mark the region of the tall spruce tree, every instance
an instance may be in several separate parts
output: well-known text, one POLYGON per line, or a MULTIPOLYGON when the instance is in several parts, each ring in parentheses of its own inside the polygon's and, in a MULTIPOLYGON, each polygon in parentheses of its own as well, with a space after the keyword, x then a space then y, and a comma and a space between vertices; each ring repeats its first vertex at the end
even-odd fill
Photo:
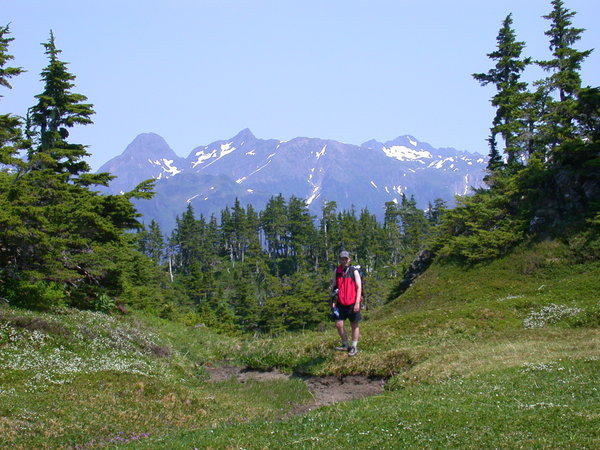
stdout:
POLYGON ((553 152, 557 146, 566 141, 573 139, 577 133, 575 118, 577 114, 577 97, 581 87, 581 80, 580 71, 582 62, 591 54, 592 50, 579 51, 572 46, 580 39, 584 29, 573 27, 571 19, 577 14, 565 7, 563 0, 553 0, 551 3, 553 7, 551 12, 543 17, 550 21, 550 27, 545 33, 549 38, 549 48, 552 53, 552 59, 537 62, 537 64, 551 74, 541 84, 549 94, 555 96, 548 101, 547 110, 543 117, 543 124, 540 130, 550 151, 549 158, 554 161, 561 157, 553 152))
MULTIPOLYGON (((61 61, 58 57, 61 52, 56 46, 53 32, 51 30, 49 41, 43 44, 49 63, 41 73, 44 86, 43 92, 36 96, 38 103, 30 109, 31 126, 35 128, 38 141, 29 154, 29 160, 30 168, 34 170, 48 169, 54 173, 62 175, 64 180, 68 181, 80 174, 89 172, 91 167, 82 159, 89 155, 84 145, 70 143, 66 140, 69 135, 68 129, 76 125, 86 125, 92 123, 91 117, 94 113, 92 105, 84 102, 88 99, 83 95, 70 91, 74 86, 75 75, 68 72, 66 62, 61 61)), ((87 174, 77 182, 88 184, 105 184, 110 179, 104 174, 95 175, 87 174)))
POLYGON ((523 149, 523 145, 520 138, 523 134, 526 125, 523 117, 522 110, 527 98, 527 83, 520 81, 522 73, 530 62, 531 58, 522 58, 521 54, 525 46, 524 42, 517 41, 515 33, 512 27, 512 14, 508 14, 504 20, 497 36, 497 49, 488 54, 489 58, 496 62, 495 66, 486 73, 479 73, 471 75, 483 85, 493 84, 497 92, 491 100, 492 105, 497 109, 493 120, 488 141, 490 146, 490 156, 487 169, 492 173, 502 166, 500 155, 497 146, 496 136, 500 134, 504 142, 508 165, 517 161, 523 149))

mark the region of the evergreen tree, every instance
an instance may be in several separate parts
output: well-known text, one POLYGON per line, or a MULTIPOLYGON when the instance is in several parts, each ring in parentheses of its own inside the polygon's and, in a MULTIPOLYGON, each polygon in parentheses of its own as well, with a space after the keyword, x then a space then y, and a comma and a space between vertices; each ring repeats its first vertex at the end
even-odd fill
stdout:
POLYGON ((551 12, 543 17, 550 21, 550 27, 545 33, 550 39, 549 48, 552 53, 552 59, 537 62, 543 69, 552 73, 541 84, 548 94, 555 95, 555 99, 549 99, 547 111, 543 117, 542 133, 551 153, 549 158, 553 160, 562 157, 554 152, 555 147, 566 141, 574 138, 577 133, 575 119, 577 108, 577 97, 581 87, 580 71, 582 62, 591 54, 592 50, 579 51, 572 46, 580 39, 584 29, 572 27, 572 20, 576 13, 566 8, 562 0, 553 0, 551 3, 553 7, 551 12))
POLYGON ((262 255, 262 251, 260 243, 260 221, 259 214, 254 209, 250 203, 246 209, 246 226, 244 239, 247 245, 247 250, 250 257, 254 258, 258 258, 262 255))
MULTIPOLYGON (((43 44, 50 63, 41 73, 45 91, 36 96, 38 103, 30 109, 31 119, 31 125, 37 132, 38 141, 29 154, 30 169, 35 170, 47 169, 62 176, 63 181, 68 181, 80 174, 90 172, 90 167, 82 158, 89 156, 84 145, 68 143, 66 140, 69 135, 68 129, 76 125, 86 125, 92 123, 91 117, 94 113, 92 105, 84 102, 88 99, 83 95, 72 92, 74 75, 67 71, 67 63, 57 59, 62 50, 57 49, 52 31, 49 41, 43 44)), ((104 174, 91 175, 87 174, 76 181, 81 184, 105 184, 110 179, 104 174)))
POLYGON ((353 204, 350 210, 345 210, 338 214, 338 222, 339 226, 337 244, 334 248, 335 254, 335 258, 337 261, 337 256, 341 250, 351 251, 351 253, 355 253, 358 246, 359 238, 361 232, 355 210, 353 204))
POLYGON ((261 221, 261 227, 265 235, 266 247, 271 259, 276 259, 282 257, 287 257, 288 251, 286 244, 287 218, 287 208, 286 201, 280 193, 278 196, 270 198, 264 210, 260 215, 261 221))
POLYGON ((176 219, 176 226, 172 233, 170 245, 172 249, 174 267, 177 272, 186 275, 191 273, 193 263, 199 262, 200 250, 200 230, 199 225, 195 218, 192 205, 189 203, 186 210, 181 217, 176 219))
POLYGON ((141 183, 137 188, 123 196, 103 196, 91 190, 88 186, 101 184, 105 186, 112 177, 108 173, 89 174, 89 166, 81 159, 87 155, 84 145, 69 142, 67 129, 77 124, 90 124, 93 111, 91 104, 83 103, 85 96, 71 92, 75 76, 66 71, 66 64, 58 59, 59 53, 51 33, 49 42, 44 44, 49 63, 42 71, 43 93, 37 96, 38 102, 31 110, 29 135, 34 143, 28 148, 28 158, 3 194, 2 203, 7 203, 16 227, 9 226, 9 231, 1 235, 4 242, 0 244, 7 266, 3 275, 7 277, 5 287, 12 289, 10 297, 20 303, 25 296, 18 293, 28 289, 33 292, 38 306, 48 306, 60 297, 77 306, 94 307, 102 294, 119 295, 125 288, 125 265, 132 249, 130 240, 122 231, 139 227, 138 216, 129 198, 149 198, 150 183, 141 183))
POLYGON ((248 237, 247 226, 246 213, 244 209, 240 204, 239 199, 236 198, 233 206, 231 217, 231 223, 232 229, 230 245, 232 249, 234 260, 243 261, 248 245, 247 235, 248 237))
POLYGON ((525 126, 522 109, 527 97, 526 89, 528 85, 520 80, 522 73, 531 60, 527 58, 521 59, 521 54, 525 44, 516 40, 516 36, 512 26, 512 14, 508 14, 504 20, 497 37, 497 49, 488 54, 489 58, 496 62, 495 66, 486 73, 473 74, 472 76, 483 85, 494 84, 497 92, 491 101, 496 108, 496 112, 491 129, 491 134, 488 140, 490 147, 490 159, 488 165, 488 171, 493 172, 502 166, 497 147, 496 135, 500 134, 504 140, 505 150, 508 165, 517 161, 523 148, 519 138, 522 134, 525 126))
POLYGON ((357 258, 356 258, 364 267, 367 272, 373 271, 376 267, 377 263, 377 259, 380 254, 379 248, 380 244, 380 230, 375 216, 370 213, 366 207, 361 212, 359 219, 359 226, 360 232, 358 240, 358 245, 356 250, 357 258))
MULTIPOLYGON (((18 117, 11 114, 1 114, 0 119, 0 228, 2 232, 0 236, 0 280, 17 276, 17 267, 15 259, 18 254, 23 239, 28 233, 27 227, 20 219, 20 215, 25 212, 16 209, 9 194, 16 177, 15 173, 23 164, 17 156, 19 150, 28 147, 23 139, 21 128, 21 121, 18 117)), ((13 57, 8 51, 9 44, 15 39, 9 36, 9 26, 0 27, 0 85, 12 90, 10 78, 17 76, 23 72, 22 68, 6 66, 13 57)), ((0 100, 4 97, 0 94, 0 100)))
POLYGON ((139 250, 144 254, 149 257, 158 265, 162 263, 164 255, 165 244, 158 223, 152 219, 148 229, 144 229, 139 232, 139 250))
MULTIPOLYGON (((17 157, 18 151, 27 148, 27 142, 23 139, 20 118, 11 114, 2 114, 0 117, 0 169, 4 166, 13 170, 21 166, 21 160, 17 157)), ((6 66, 8 62, 13 59, 12 55, 8 53, 8 45, 15 39, 7 36, 10 34, 9 25, 4 26, 0 26, 0 85, 12 90, 9 79, 16 76, 24 72, 23 68, 6 66)), ((0 100, 3 96, 0 93, 0 100)))
POLYGON ((288 218, 286 237, 293 262, 293 271, 298 270, 299 266, 308 267, 313 264, 316 256, 313 250, 316 231, 314 228, 313 219, 304 200, 293 196, 288 200, 287 215, 287 220, 288 218))
MULTIPOLYGON (((383 233, 386 251, 385 253, 389 255, 387 262, 393 266, 392 273, 396 275, 395 267, 401 259, 402 232, 399 225, 399 209, 397 203, 393 201, 385 202, 384 224, 383 227, 383 233)), ((403 201, 406 201, 405 196, 403 196, 403 201)))
POLYGON ((235 315, 235 321, 241 330, 250 331, 257 331, 259 320, 259 306, 249 267, 245 266, 242 270, 236 271, 232 278, 231 286, 233 293, 229 300, 235 315))

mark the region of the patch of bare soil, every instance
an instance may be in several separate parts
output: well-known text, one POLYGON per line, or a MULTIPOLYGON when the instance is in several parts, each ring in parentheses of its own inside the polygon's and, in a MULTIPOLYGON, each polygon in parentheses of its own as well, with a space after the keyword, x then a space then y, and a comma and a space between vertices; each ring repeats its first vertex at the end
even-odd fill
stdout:
POLYGON ((205 367, 204 368, 209 375, 211 382, 217 382, 226 381, 232 378, 236 379, 241 382, 245 382, 249 380, 262 381, 267 381, 281 379, 289 379, 290 375, 277 371, 258 371, 235 366, 227 366, 205 367))
POLYGON ((262 381, 297 378, 302 379, 307 385, 309 390, 313 396, 313 400, 306 404, 298 405, 290 411, 292 415, 300 414, 325 405, 376 395, 383 392, 385 380, 372 378, 364 376, 344 376, 340 377, 332 376, 321 377, 295 374, 291 375, 274 370, 270 371, 260 371, 231 366, 221 366, 217 367, 204 367, 210 377, 210 381, 215 382, 224 381, 234 378, 241 382, 245 382, 249 380, 262 381))

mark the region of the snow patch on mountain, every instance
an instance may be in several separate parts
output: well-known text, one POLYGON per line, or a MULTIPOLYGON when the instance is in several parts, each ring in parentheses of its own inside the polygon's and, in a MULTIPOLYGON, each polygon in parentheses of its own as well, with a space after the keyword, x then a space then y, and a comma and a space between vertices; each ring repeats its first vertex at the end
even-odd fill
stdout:
POLYGON ((236 147, 233 147, 231 142, 229 142, 220 146, 221 150, 220 158, 230 153, 236 149, 236 147))
MULTIPOLYGON (((147 160, 150 164, 161 167, 163 171, 168 173, 172 176, 176 174, 182 172, 177 167, 173 166, 173 160, 164 158, 155 160, 148 158, 147 160)), ((162 178, 162 173, 160 173, 157 179, 162 178)))
POLYGON ((271 161, 272 160, 268 160, 267 163, 266 163, 258 168, 252 172, 246 177, 245 178, 249 177, 249 176, 253 175, 261 170, 268 165, 271 161))
POLYGON ((373 180, 371 180, 370 183, 373 187, 377 189, 378 188, 376 184, 375 184, 373 180))
POLYGON ((195 156, 199 157, 195 160, 197 161, 192 162, 192 168, 194 168, 198 165, 202 163, 206 160, 216 156, 216 150, 213 150, 213 151, 209 153, 205 153, 203 149, 200 151, 196 152, 195 156))
POLYGON ((165 171, 170 173, 171 175, 175 175, 181 172, 178 168, 172 165, 173 164, 173 160, 171 160, 163 159, 163 162, 167 168, 165 171))
POLYGON ((306 200, 306 204, 309 205, 320 196, 320 191, 319 193, 320 188, 319 186, 315 186, 311 194, 306 200))
POLYGON ((233 142, 227 142, 219 146, 220 151, 214 149, 209 152, 203 149, 195 153, 196 159, 195 161, 191 163, 191 167, 194 168, 200 164, 210 159, 213 160, 209 162, 203 167, 205 168, 211 165, 222 158, 236 150, 237 147, 233 146, 233 142))
POLYGON ((416 147, 417 145, 417 141, 414 140, 410 137, 408 137, 408 139, 411 145, 416 147))
POLYGON ((433 168, 438 169, 442 168, 443 164, 448 161, 454 162, 454 158, 452 157, 447 157, 449 158, 445 158, 436 162, 433 162, 428 165, 428 167, 435 167, 433 168))
POLYGON ((316 157, 318 159, 325 154, 327 145, 326 144, 322 147, 321 151, 317 152, 316 157))
POLYGON ((405 146, 399 145, 395 145, 390 147, 383 147, 382 149, 386 155, 390 157, 401 161, 414 160, 418 160, 422 158, 428 159, 432 158, 431 153, 425 150, 417 150, 409 148, 405 146))

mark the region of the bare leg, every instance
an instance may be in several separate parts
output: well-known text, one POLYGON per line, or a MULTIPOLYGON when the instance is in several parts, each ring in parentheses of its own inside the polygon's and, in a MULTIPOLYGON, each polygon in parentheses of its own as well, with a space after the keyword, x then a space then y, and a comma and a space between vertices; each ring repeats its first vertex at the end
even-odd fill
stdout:
POLYGON ((344 326, 344 321, 342 320, 338 321, 336 321, 335 325, 342 342, 347 342, 346 340, 346 336, 344 326))
POLYGON ((358 342, 358 341, 360 337, 359 326, 359 322, 350 322, 352 331, 352 341, 354 341, 358 342))

